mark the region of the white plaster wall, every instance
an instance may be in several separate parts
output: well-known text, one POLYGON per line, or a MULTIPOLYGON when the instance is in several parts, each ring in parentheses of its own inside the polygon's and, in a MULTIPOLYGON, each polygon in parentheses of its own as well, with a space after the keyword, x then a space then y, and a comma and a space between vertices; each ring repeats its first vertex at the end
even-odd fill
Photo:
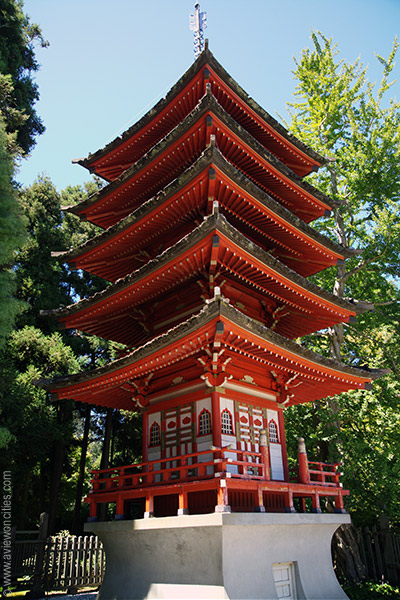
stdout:
POLYGON ((227 398, 223 396, 220 396, 220 410, 221 414, 224 409, 228 409, 232 415, 232 416, 234 420, 234 401, 227 398))

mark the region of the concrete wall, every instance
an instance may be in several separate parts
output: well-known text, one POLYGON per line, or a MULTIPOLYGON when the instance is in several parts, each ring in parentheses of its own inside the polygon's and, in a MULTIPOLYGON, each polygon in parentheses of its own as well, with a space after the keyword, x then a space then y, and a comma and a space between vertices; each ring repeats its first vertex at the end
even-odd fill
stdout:
POLYGON ((88 523, 85 529, 98 535, 105 545, 107 566, 105 577, 98 600, 128 600, 148 598, 192 599, 199 598, 263 599, 268 600, 278 598, 272 574, 272 564, 292 562, 296 580, 297 598, 311 600, 338 600, 347 598, 337 581, 332 566, 330 548, 331 538, 336 528, 350 520, 348 515, 324 514, 291 514, 233 513, 185 516, 102 523, 88 523))

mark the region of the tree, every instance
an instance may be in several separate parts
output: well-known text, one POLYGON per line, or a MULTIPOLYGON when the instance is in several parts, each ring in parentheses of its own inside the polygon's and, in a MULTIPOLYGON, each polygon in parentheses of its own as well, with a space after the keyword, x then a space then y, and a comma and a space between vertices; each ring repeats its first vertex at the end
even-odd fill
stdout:
MULTIPOLYGON (((61 197, 48 178, 43 178, 19 193, 19 202, 25 215, 27 230, 26 240, 15 257, 13 271, 17 286, 16 295, 24 305, 24 309, 18 316, 14 330, 8 338, 4 350, 0 355, 0 366, 3 376, 0 388, 0 409, 1 415, 0 444, 4 452, 5 468, 11 468, 15 484, 15 503, 18 508, 18 523, 25 528, 33 524, 41 509, 50 512, 50 524, 54 531, 59 516, 67 512, 65 503, 70 502, 71 494, 68 490, 74 485, 70 463, 79 468, 75 463, 79 425, 81 414, 80 408, 69 402, 53 403, 44 392, 33 385, 33 380, 58 374, 64 374, 95 366, 109 359, 109 344, 69 332, 57 333, 57 321, 40 315, 40 310, 70 304, 79 296, 90 295, 106 284, 95 277, 71 270, 51 255, 53 251, 67 250, 78 238, 80 242, 94 235, 96 228, 88 223, 82 223, 76 217, 61 215, 61 197), (61 481, 65 489, 60 490, 61 481), (32 502, 35 496, 39 502, 32 502), (23 459, 28 454, 29 460, 23 459)), ((62 195, 68 204, 97 188, 97 183, 90 183, 84 188, 68 188, 62 195)))
POLYGON ((53 445, 59 440, 65 440, 70 434, 70 426, 58 418, 59 407, 49 402, 45 392, 32 384, 35 379, 52 375, 76 372, 79 368, 78 362, 71 349, 64 344, 58 332, 47 336, 34 326, 28 326, 13 332, 9 337, 5 351, 1 357, 2 377, 0 387, 0 412, 3 429, 1 461, 3 469, 12 470, 13 485, 13 498, 18 510, 17 517, 19 527, 24 526, 27 515, 34 524, 36 515, 32 515, 32 506, 37 512, 38 504, 32 501, 34 497, 44 500, 45 492, 40 489, 47 477, 47 470, 53 445))
POLYGON ((20 311, 22 307, 21 303, 15 299, 14 295, 16 287, 15 274, 13 270, 13 266, 15 255, 15 249, 22 244, 25 239, 24 221, 13 182, 15 163, 15 154, 12 149, 13 136, 7 136, 3 119, 0 113, 0 238, 2 242, 0 246, 0 349, 4 345, 6 337, 11 331, 15 317, 20 311))
MULTIPOLYGON (((304 50, 294 72, 297 83, 294 102, 290 103, 291 122, 289 127, 295 135, 327 157, 327 165, 311 178, 316 186, 340 203, 327 218, 314 224, 317 229, 347 248, 354 247, 358 252, 342 264, 314 276, 315 281, 338 296, 368 301, 374 305, 374 311, 358 317, 356 325, 338 325, 304 339, 301 343, 321 353, 356 366, 389 367, 393 374, 376 382, 371 392, 350 392, 337 397, 324 399, 311 406, 294 407, 287 412, 288 443, 293 455, 295 451, 295 438, 300 434, 308 439, 309 453, 323 461, 341 459, 345 486, 350 489, 349 506, 356 524, 372 523, 384 512, 393 522, 400 523, 399 497, 400 447, 399 427, 400 415, 398 403, 400 380, 399 276, 400 228, 400 103, 388 97, 398 44, 396 39, 388 59, 376 56, 383 70, 380 86, 368 82, 367 71, 358 58, 353 64, 340 60, 338 48, 320 32, 312 33, 313 49, 304 50)), ((356 544, 350 532, 340 534, 348 537, 343 547, 356 544)), ((355 577, 360 575, 355 557, 352 568, 355 577)))
POLYGON ((36 60, 34 47, 37 42, 43 47, 49 46, 47 41, 43 37, 40 27, 30 22, 29 17, 23 13, 23 0, 0 0, 0 110, 5 120, 7 133, 16 134, 16 141, 18 146, 23 154, 29 152, 35 144, 35 137, 44 132, 44 127, 35 110, 34 106, 39 97, 38 88, 31 75, 38 70, 39 66, 36 60))
MULTIPOLYGON (((400 218, 398 208, 400 189, 400 104, 393 99, 387 100, 387 94, 393 83, 389 81, 398 47, 396 39, 388 59, 377 57, 383 68, 382 78, 379 88, 367 81, 367 71, 358 58, 353 65, 337 59, 338 49, 321 34, 312 33, 314 51, 304 50, 300 62, 296 62, 295 76, 298 82, 295 95, 297 101, 289 104, 292 116, 291 129, 295 135, 329 158, 326 168, 313 178, 317 186, 341 204, 333 210, 332 217, 316 225, 318 229, 347 248, 354 247, 359 251, 359 256, 346 261, 335 270, 318 278, 319 282, 332 288, 333 293, 341 297, 355 293, 354 298, 363 298, 362 293, 377 306, 382 305, 382 300, 392 302, 398 299, 396 286, 388 282, 400 275, 399 253, 400 245, 400 218)), ((345 341, 343 325, 338 325, 329 330, 330 352, 334 358, 340 359, 345 341)))
POLYGON ((14 294, 16 284, 13 266, 16 251, 24 241, 24 222, 14 180, 16 161, 34 146, 36 136, 45 130, 33 106, 39 97, 37 87, 32 78, 32 73, 38 69, 34 51, 34 43, 38 40, 43 47, 47 45, 38 26, 30 23, 29 19, 22 11, 22 1, 14 0, 0 0, 0 234, 2 242, 0 250, 0 349, 4 344, 6 337, 11 330, 15 318, 22 308, 22 304, 15 299, 14 294))

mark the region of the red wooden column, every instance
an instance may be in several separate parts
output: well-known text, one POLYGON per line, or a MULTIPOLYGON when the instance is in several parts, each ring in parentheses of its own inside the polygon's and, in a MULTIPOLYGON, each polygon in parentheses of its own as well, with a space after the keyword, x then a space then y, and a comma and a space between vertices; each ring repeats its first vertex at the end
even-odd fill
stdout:
POLYGON ((335 497, 335 513, 346 513, 346 511, 344 507, 342 491, 339 489, 337 490, 337 494, 335 497))
POLYGON ((89 513, 88 522, 94 522, 98 521, 97 512, 97 504, 95 500, 89 496, 90 500, 89 501, 89 513))
POLYGON ((220 513, 225 512, 231 513, 231 508, 229 504, 228 492, 226 479, 221 478, 219 482, 219 486, 217 490, 217 504, 214 511, 220 513))
POLYGON ((212 395, 212 427, 213 445, 217 448, 221 448, 221 429, 220 406, 220 402, 219 393, 213 390, 212 395))
POLYGON ((262 429, 260 432, 259 445, 263 463, 264 466, 265 480, 270 480, 270 455, 266 429, 262 429))
POLYGON ((154 516, 154 497, 152 493, 147 491, 146 495, 145 504, 145 509, 144 518, 150 518, 154 516))
POLYGON ((285 512, 290 513, 295 513, 296 511, 294 507, 293 498, 293 492, 291 488, 288 488, 288 489, 285 495, 285 512))
POLYGON ((123 520, 124 518, 124 502, 122 497, 121 496, 117 496, 116 503, 116 511, 114 519, 117 520, 123 520))
POLYGON ((254 507, 255 512, 266 512, 266 510, 264 504, 264 500, 262 487, 259 485, 257 489, 257 495, 258 505, 254 507))
POLYGON ((298 438, 298 452, 299 474, 299 482, 305 484, 310 484, 310 476, 308 464, 308 459, 305 445, 304 438, 298 438))
POLYGON ((180 515, 187 515, 189 514, 188 505, 188 493, 184 489, 180 489, 179 492, 179 505, 177 514, 180 515))
POLYGON ((320 500, 319 495, 317 491, 316 490, 312 497, 312 512, 315 513, 320 513, 322 512, 320 506, 320 500))

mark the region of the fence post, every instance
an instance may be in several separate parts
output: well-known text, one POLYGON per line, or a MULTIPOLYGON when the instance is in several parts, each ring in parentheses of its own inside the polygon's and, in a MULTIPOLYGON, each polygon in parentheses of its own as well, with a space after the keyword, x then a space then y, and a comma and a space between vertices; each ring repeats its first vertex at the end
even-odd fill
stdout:
POLYGON ((308 464, 308 459, 305 444, 304 438, 298 438, 298 453, 299 473, 299 477, 300 483, 306 484, 310 484, 310 476, 308 464))
POLYGON ((45 593, 43 582, 43 570, 45 554, 48 525, 48 513, 41 513, 39 526, 38 539, 41 543, 39 543, 35 562, 35 573, 34 573, 32 589, 26 594, 25 598, 32 600, 42 598, 44 597, 45 593))
POLYGON ((387 579, 391 584, 395 586, 400 584, 400 573, 399 562, 396 556, 394 535, 390 528, 390 523, 386 514, 382 514, 379 518, 379 525, 383 548, 383 558, 386 569, 386 573, 387 579))

